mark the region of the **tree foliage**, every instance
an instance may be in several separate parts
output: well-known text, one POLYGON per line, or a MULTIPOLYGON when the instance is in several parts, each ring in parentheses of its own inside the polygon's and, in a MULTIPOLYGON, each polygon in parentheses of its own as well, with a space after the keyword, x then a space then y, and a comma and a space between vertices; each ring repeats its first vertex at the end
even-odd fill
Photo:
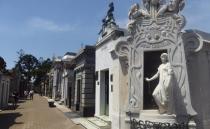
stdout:
MULTIPOLYGON (((22 50, 16 53, 18 53, 19 57, 18 61, 17 61, 14 69, 20 73, 21 75, 21 81, 26 83, 26 84, 33 83, 34 85, 39 87, 42 81, 46 80, 47 74, 50 70, 51 68, 52 62, 49 58, 45 60, 43 58, 39 58, 39 60, 34 56, 30 54, 24 54, 26 53, 22 50)), ((25 86, 29 88, 31 87, 25 86)))
POLYGON ((31 80, 31 79, 35 77, 35 72, 37 69, 38 64, 39 66, 39 62, 36 57, 30 54, 26 54, 20 51, 19 53, 18 51, 19 57, 19 59, 16 64, 15 67, 17 69, 20 71, 22 80, 28 81, 27 82, 28 84, 31 80))
POLYGON ((39 64, 36 71, 36 76, 34 84, 36 85, 40 85, 42 81, 46 80, 47 76, 47 74, 50 70, 52 65, 52 62, 49 58, 45 60, 44 60, 42 57, 40 61, 39 59, 39 64))

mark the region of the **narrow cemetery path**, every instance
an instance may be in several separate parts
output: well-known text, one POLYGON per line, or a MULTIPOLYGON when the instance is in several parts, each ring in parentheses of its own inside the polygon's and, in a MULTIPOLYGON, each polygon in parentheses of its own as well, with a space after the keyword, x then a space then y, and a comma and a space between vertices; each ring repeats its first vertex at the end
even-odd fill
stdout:
POLYGON ((76 125, 70 120, 60 111, 56 108, 49 108, 48 105, 47 101, 45 98, 38 96, 40 95, 35 95, 33 100, 25 100, 27 101, 22 100, 21 99, 19 105, 16 110, 9 109, 4 111, 0 112, 0 129, 85 129, 81 127, 77 125, 76 125))

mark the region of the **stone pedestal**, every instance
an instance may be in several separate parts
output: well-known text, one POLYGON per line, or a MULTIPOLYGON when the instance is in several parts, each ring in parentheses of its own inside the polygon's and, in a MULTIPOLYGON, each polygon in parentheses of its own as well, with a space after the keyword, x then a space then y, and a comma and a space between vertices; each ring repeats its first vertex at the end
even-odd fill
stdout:
POLYGON ((176 116, 174 115, 163 114, 159 114, 159 111, 157 110, 144 110, 140 111, 140 114, 139 119, 145 121, 159 122, 164 123, 176 123, 176 116))

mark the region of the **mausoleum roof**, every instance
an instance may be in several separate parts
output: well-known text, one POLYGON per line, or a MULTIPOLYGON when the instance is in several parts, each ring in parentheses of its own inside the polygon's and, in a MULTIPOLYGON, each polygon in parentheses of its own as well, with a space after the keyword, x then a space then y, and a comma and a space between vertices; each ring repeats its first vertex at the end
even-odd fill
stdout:
POLYGON ((115 39, 120 37, 121 36, 127 36, 128 34, 127 30, 123 28, 114 28, 116 29, 112 29, 110 32, 110 33, 103 37, 99 37, 99 38, 96 44, 96 48, 105 44, 109 42, 110 39, 115 39))
POLYGON ((85 52, 85 50, 95 50, 95 45, 85 45, 85 47, 80 49, 76 56, 74 57, 77 58, 81 55, 81 54, 85 52))
POLYGON ((189 49, 191 51, 198 52, 202 50, 208 49, 210 48, 206 46, 210 46, 210 33, 208 33, 198 30, 186 30, 183 34, 183 36, 182 37, 185 44, 185 47, 189 49))
POLYGON ((61 62, 61 58, 56 58, 55 57, 54 62, 61 62))
POLYGON ((76 53, 68 52, 62 57, 62 61, 69 61, 73 59, 74 57, 75 59, 76 53))
POLYGON ((210 43, 210 33, 205 32, 198 30, 194 29, 196 30, 191 30, 193 29, 189 30, 186 30, 186 33, 193 33, 199 37, 200 39, 201 40, 202 40, 207 43, 210 43))

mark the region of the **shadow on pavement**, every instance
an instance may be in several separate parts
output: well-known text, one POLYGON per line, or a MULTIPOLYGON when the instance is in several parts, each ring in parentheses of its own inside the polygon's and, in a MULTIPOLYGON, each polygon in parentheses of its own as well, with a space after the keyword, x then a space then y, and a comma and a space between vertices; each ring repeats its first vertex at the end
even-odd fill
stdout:
POLYGON ((15 120, 19 117, 23 115, 19 113, 0 113, 0 126, 1 124, 0 128, 3 129, 8 129, 15 124, 23 124, 23 122, 15 122, 15 120))
POLYGON ((11 110, 22 109, 24 109, 19 107, 21 103, 25 103, 27 101, 25 100, 21 98, 22 99, 19 99, 16 106, 13 105, 13 100, 10 100, 6 109, 3 110, 11 110))
POLYGON ((6 107, 4 110, 14 110, 19 109, 19 107, 18 109, 19 105, 18 103, 15 107, 12 103, 8 103, 7 109, 6 107))
POLYGON ((56 108, 56 105, 52 105, 54 106, 49 106, 49 108, 56 108))

